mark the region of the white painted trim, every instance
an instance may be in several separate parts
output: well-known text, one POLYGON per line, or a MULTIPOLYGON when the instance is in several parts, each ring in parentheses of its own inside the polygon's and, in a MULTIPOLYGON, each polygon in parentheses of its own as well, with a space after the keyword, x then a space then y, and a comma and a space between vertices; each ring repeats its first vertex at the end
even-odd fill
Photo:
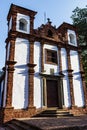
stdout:
POLYGON ((68 29, 67 33, 68 35, 68 44, 75 46, 77 46, 77 40, 75 31, 68 29), (71 43, 70 40, 69 34, 70 35, 71 33, 74 37, 74 43, 71 43))
POLYGON ((7 106, 6 105, 6 100, 7 88, 7 81, 8 77, 7 66, 6 67, 5 79, 4 92, 4 96, 3 100, 4 98, 3 103, 3 107, 7 106))
POLYGON ((9 29, 9 32, 12 28, 12 18, 11 16, 9 23, 8 31, 9 29))
POLYGON ((49 49, 52 50, 57 51, 57 59, 58 57, 57 61, 59 59, 58 54, 58 50, 57 46, 50 45, 48 44, 44 44, 43 49, 44 47, 44 73, 46 74, 50 74, 50 69, 54 69, 54 75, 58 75, 59 71, 59 63, 57 64, 47 64, 46 61, 45 56, 46 58, 45 53, 45 49, 49 49))
POLYGON ((7 62, 9 60, 10 50, 10 43, 9 41, 7 48, 7 62))
POLYGON ((29 34, 30 32, 30 17, 26 15, 18 13, 17 12, 17 17, 16 26, 16 30, 20 32, 29 34), (26 31, 22 30, 19 29, 19 20, 21 19, 25 19, 27 22, 27 30, 26 31))
POLYGON ((42 95, 41 96, 42 91, 41 80, 41 78, 39 74, 41 71, 41 53, 40 55, 41 51, 41 47, 39 42, 35 42, 34 45, 34 64, 36 64, 35 68, 34 81, 34 106, 36 106, 36 108, 41 108, 42 106, 42 99, 41 101, 42 95))

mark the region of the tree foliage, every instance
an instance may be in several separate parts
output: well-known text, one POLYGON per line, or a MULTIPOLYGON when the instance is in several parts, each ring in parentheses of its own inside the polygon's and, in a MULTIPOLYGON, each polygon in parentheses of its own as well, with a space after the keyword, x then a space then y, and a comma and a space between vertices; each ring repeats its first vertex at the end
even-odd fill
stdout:
POLYGON ((85 73, 86 81, 86 85, 87 83, 87 5, 85 8, 81 8, 77 7, 73 10, 73 13, 71 17, 73 21, 73 26, 74 24, 77 28, 78 33, 79 43, 80 46, 82 51, 82 55, 83 63, 85 73))

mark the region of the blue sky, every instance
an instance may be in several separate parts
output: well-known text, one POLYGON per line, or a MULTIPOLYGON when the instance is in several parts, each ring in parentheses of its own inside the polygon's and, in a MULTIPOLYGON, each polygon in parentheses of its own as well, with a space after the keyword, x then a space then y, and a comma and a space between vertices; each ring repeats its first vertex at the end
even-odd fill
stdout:
POLYGON ((40 26, 43 22, 44 25, 45 22, 44 17, 44 13, 46 14, 46 18, 50 18, 52 22, 53 25, 57 25, 55 26, 57 27, 64 22, 68 22, 68 23, 72 24, 72 21, 70 17, 72 14, 72 12, 77 6, 82 8, 86 6, 87 4, 87 0, 1 0, 0 5, 0 69, 4 66, 5 58, 5 40, 7 36, 7 21, 6 19, 11 3, 27 8, 38 12, 36 16, 35 21, 34 27, 36 28, 40 26))

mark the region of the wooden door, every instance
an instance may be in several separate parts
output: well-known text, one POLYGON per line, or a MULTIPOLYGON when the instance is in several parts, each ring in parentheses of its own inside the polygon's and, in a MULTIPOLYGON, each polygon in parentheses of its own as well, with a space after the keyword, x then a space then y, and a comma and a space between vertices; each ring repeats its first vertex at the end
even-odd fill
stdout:
POLYGON ((58 84, 57 80, 47 80, 47 107, 58 107, 58 84))

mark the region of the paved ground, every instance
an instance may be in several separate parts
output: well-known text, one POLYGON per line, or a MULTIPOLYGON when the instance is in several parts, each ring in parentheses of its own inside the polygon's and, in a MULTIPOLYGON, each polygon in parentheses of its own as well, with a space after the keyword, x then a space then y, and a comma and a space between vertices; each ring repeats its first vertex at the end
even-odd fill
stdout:
MULTIPOLYGON (((26 119, 21 119, 21 121, 25 122, 29 125, 30 123, 30 125, 35 127, 35 129, 33 130, 87 130, 87 115, 84 116, 68 117, 63 118, 65 117, 61 118, 43 118, 45 117, 41 118, 31 118, 24 120, 26 119)), ((0 130, 4 130, 6 129, 0 128, 0 130)))
POLYGON ((5 130, 5 128, 0 127, 0 130, 5 130))
POLYGON ((64 129, 65 130, 65 128, 71 128, 72 127, 76 130, 84 130, 82 129, 87 130, 87 116, 79 116, 77 117, 73 117, 59 118, 42 118, 44 119, 40 118, 38 118, 36 119, 34 118, 26 120, 23 121, 29 124, 31 124, 37 127, 38 128, 39 128, 43 130, 59 130, 57 129, 61 130, 59 129, 63 130, 60 128, 64 128, 64 129))

